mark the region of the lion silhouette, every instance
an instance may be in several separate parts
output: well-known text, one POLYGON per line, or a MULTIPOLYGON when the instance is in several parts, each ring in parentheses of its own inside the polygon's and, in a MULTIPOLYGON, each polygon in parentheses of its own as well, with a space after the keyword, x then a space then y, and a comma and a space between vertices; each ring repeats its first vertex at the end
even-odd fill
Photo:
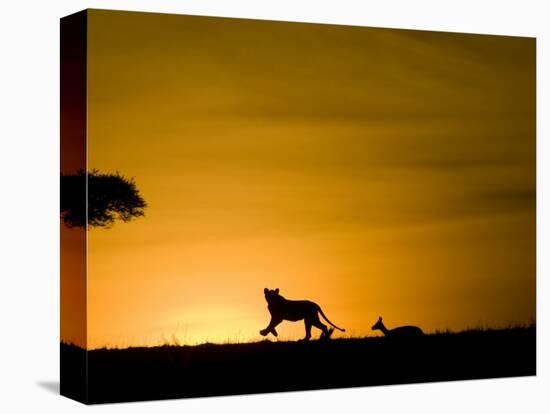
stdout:
POLYGON ((308 341, 311 337, 311 327, 314 326, 322 331, 320 339, 329 339, 335 329, 329 329, 319 320, 319 314, 333 327, 345 333, 345 329, 338 327, 331 322, 316 303, 305 300, 288 300, 279 294, 279 289, 271 290, 264 288, 264 294, 268 305, 268 309, 271 315, 271 320, 267 327, 259 332, 263 337, 271 333, 277 338, 278 334, 275 328, 284 320, 293 321, 298 321, 303 319, 305 324, 305 336, 301 341, 308 341))

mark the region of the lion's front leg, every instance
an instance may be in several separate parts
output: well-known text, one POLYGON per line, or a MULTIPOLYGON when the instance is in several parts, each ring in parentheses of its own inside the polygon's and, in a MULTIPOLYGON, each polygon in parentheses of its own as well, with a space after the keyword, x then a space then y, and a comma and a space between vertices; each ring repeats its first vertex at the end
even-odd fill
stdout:
POLYGON ((305 337, 300 341, 307 342, 310 340, 311 336, 311 331, 312 323, 308 319, 304 319, 305 327, 305 337))
POLYGON ((265 329, 259 331, 262 336, 266 336, 266 335, 271 332, 274 336, 278 336, 277 332, 275 329, 276 326, 282 322, 282 319, 274 318, 272 318, 269 324, 265 329))

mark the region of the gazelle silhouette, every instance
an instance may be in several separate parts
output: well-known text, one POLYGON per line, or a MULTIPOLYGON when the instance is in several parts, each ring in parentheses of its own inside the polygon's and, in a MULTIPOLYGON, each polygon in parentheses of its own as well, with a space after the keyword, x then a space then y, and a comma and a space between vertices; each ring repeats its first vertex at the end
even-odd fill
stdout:
POLYGON ((391 329, 386 328, 382 321, 382 317, 379 317, 378 321, 372 326, 372 330, 379 330, 383 332, 385 336, 390 337, 410 337, 423 335, 423 331, 419 327, 415 326, 404 326, 398 327, 391 329))

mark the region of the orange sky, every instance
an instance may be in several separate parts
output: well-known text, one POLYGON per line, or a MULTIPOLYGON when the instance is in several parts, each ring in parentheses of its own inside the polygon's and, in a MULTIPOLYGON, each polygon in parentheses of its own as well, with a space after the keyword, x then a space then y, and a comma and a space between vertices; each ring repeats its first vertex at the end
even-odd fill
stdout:
MULTIPOLYGON (((330 318, 353 335, 371 335, 370 327, 381 314, 389 326, 416 324, 428 331, 525 322, 535 318, 535 39, 181 16, 92 10, 88 17, 88 166, 104 172, 118 171, 134 179, 149 206, 145 218, 89 232, 88 261, 88 347, 153 345, 173 337, 184 343, 254 340, 269 320, 262 289, 279 287, 286 298, 315 300, 330 318)), ((303 337, 303 323, 285 323, 278 330, 283 339, 303 337)))

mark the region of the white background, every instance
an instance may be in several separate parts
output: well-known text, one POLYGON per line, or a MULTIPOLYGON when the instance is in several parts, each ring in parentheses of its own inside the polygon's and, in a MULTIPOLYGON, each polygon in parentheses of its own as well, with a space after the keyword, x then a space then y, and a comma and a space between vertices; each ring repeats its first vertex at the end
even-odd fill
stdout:
POLYGON ((0 10, 0 325, 0 412, 73 412, 90 409, 100 412, 221 412, 267 413, 304 411, 326 413, 341 410, 353 412, 385 412, 456 413, 473 412, 536 413, 549 412, 550 398, 549 335, 548 300, 550 296, 545 278, 549 274, 548 243, 550 234, 548 196, 544 183, 550 178, 548 163, 550 159, 547 128, 543 131, 543 119, 548 117, 549 83, 544 75, 548 74, 550 51, 550 13, 545 10, 545 1, 469 1, 416 0, 390 1, 304 1, 269 0, 257 1, 160 0, 108 1, 5 1, 0 10), (537 36, 538 66, 537 200, 538 312, 538 377, 492 380, 351 389, 344 390, 105 405, 89 408, 57 395, 59 326, 58 170, 59 162, 59 18, 87 7, 314 22, 530 36, 537 36))

